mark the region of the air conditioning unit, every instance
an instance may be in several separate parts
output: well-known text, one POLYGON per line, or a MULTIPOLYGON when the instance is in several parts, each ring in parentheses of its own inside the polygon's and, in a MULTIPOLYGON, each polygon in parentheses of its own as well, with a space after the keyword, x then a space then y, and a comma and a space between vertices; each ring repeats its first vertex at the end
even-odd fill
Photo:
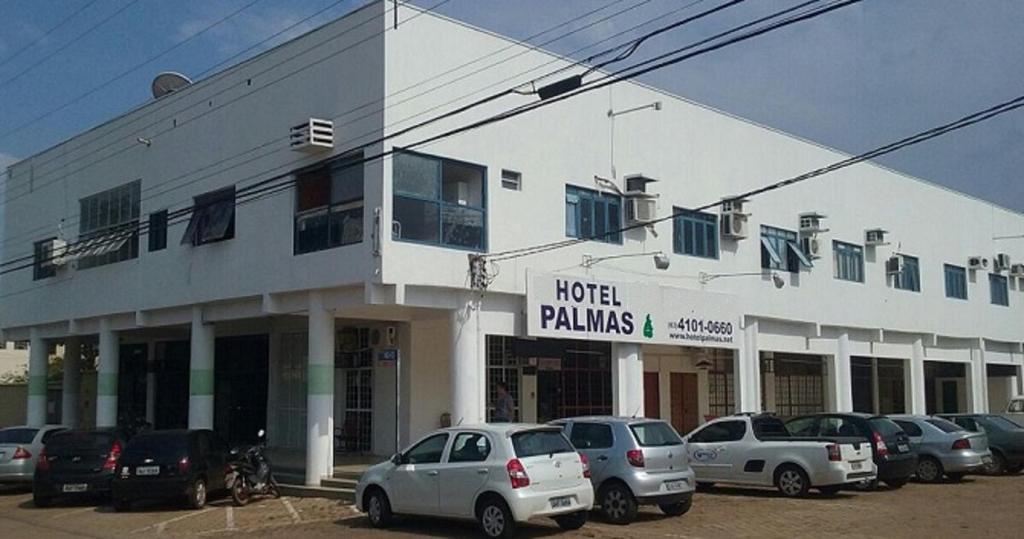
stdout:
POLYGON ((823 228, 821 221, 827 216, 814 212, 800 213, 799 220, 799 230, 802 235, 812 235, 828 231, 828 229, 823 228))
POLYGON ((736 213, 725 213, 721 216, 720 231, 722 237, 733 239, 742 239, 747 237, 748 233, 748 223, 746 214, 736 213))
POLYGON ((989 266, 989 261, 987 258, 979 256, 973 256, 968 258, 968 269, 973 271, 982 270, 986 270, 989 266))
POLYGON ((744 212, 744 205, 749 200, 740 198, 723 198, 721 206, 723 214, 730 214, 728 213, 748 215, 750 214, 744 212))
POLYGON ((902 273, 903 269, 903 259, 900 255, 896 255, 891 257, 887 260, 885 264, 886 272, 889 275, 894 275, 902 273))
POLYGON ((1004 253, 996 254, 993 260, 994 271, 1001 272, 1010 269, 1011 263, 1010 256, 1004 253))
POLYGON ((290 131, 290 148, 295 151, 316 152, 327 150, 333 148, 334 135, 333 128, 333 122, 329 120, 311 118, 306 122, 292 127, 290 131))
POLYGON ((885 238, 886 230, 882 229, 870 229, 865 231, 865 245, 870 247, 877 246, 887 245, 885 238))
POLYGON ((1010 268, 1009 276, 1015 278, 1024 279, 1024 264, 1013 264, 1010 268))
POLYGON ((649 195, 647 196, 628 196, 625 201, 625 217, 627 225, 650 223, 656 218, 657 204, 657 199, 649 195))
POLYGON ((55 238, 51 240, 48 250, 50 261, 49 259, 49 264, 53 266, 60 267, 65 265, 71 261, 71 259, 68 255, 67 242, 61 239, 55 238))
POLYGON ((801 246, 804 253, 813 259, 817 259, 821 258, 822 242, 817 238, 813 236, 808 236, 801 239, 801 246))

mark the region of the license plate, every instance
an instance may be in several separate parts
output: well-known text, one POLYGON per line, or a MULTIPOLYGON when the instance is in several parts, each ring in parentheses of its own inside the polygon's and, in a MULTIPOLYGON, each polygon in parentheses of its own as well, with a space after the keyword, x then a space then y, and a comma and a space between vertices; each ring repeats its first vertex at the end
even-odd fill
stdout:
POLYGON ((563 497, 558 497, 550 499, 550 504, 553 509, 566 508, 572 506, 572 498, 569 496, 565 496, 563 497))
POLYGON ((63 484, 62 491, 66 493, 73 493, 84 492, 88 490, 88 484, 63 484))
POLYGON ((909 452, 910 448, 907 444, 898 444, 897 447, 900 452, 909 452))
POLYGON ((864 465, 860 462, 852 462, 851 465, 852 470, 861 470, 863 466, 864 465))
POLYGON ((669 481, 665 483, 666 490, 671 492, 680 491, 684 490, 687 482, 680 480, 675 481, 669 481))
POLYGON ((159 475, 160 471, 160 466, 141 466, 136 468, 136 475, 141 476, 152 476, 159 475))

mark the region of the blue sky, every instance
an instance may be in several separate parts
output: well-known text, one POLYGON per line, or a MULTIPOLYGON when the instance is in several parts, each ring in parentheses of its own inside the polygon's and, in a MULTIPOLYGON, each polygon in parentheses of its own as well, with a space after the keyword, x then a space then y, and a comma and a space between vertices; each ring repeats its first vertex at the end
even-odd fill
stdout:
MULTIPOLYGON (((1024 93, 1024 60, 1020 30, 1024 25, 1024 3, 1017 0, 866 0, 862 4, 650 74, 642 80, 708 105, 853 154, 1024 93)), ((0 166, 43 149, 150 99, 149 82, 157 71, 172 69, 195 77, 229 59, 231 64, 341 15, 367 0, 254 0, 194 0, 2 0, 0 8, 0 156, 0 166), (230 19, 134 71, 128 71, 225 16, 244 8, 230 19), (259 47, 231 60, 241 51, 319 11, 319 15, 259 47), (80 9, 64 26, 44 37, 45 31, 80 9), (36 118, 75 99, 80 101, 33 123, 36 118), (74 39, 107 18, 107 22, 74 39), (12 57, 28 43, 33 46, 12 57)), ((882 158, 882 164, 1024 212, 1024 109, 946 137, 882 158)), ((684 0, 448 0, 437 11, 482 27, 520 39, 608 4, 608 8, 574 25, 579 26, 634 5, 635 9, 545 46, 564 54, 685 5, 684 0)), ((798 3, 794 0, 751 0, 715 17, 646 42, 637 59, 694 41, 718 30, 798 3)), ((718 4, 723 0, 705 0, 700 4, 645 28, 718 4)), ((431 7, 441 0, 413 0, 418 5, 431 7)))

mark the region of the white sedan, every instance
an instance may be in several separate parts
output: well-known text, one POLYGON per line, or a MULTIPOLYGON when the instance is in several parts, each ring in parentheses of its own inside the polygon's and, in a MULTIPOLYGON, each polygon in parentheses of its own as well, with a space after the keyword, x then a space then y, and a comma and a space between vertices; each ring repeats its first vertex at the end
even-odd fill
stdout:
POLYGON ((447 428, 432 433, 387 461, 372 467, 363 474, 356 488, 356 502, 359 510, 366 512, 373 527, 387 527, 395 514, 402 514, 477 520, 486 537, 511 537, 518 523, 537 517, 552 517, 563 530, 582 528, 593 505, 593 492, 587 460, 575 450, 558 427, 515 424, 489 424, 447 428))

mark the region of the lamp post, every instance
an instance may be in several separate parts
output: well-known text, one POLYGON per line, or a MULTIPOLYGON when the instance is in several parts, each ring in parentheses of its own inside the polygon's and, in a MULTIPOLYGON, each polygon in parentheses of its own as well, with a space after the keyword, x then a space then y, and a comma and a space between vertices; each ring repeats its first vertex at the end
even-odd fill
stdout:
POLYGON ((584 254, 581 266, 589 268, 600 262, 608 260, 644 256, 653 256, 655 268, 659 270, 667 270, 670 265, 670 258, 661 250, 657 251, 598 257, 584 254))
MULTIPOLYGON (((730 277, 751 276, 762 276, 766 274, 766 272, 749 272, 733 273, 711 274, 704 272, 698 274, 698 279, 701 284, 706 284, 715 279, 730 277)), ((776 272, 772 271, 770 274, 773 284, 778 289, 785 287, 785 280, 776 272)))

